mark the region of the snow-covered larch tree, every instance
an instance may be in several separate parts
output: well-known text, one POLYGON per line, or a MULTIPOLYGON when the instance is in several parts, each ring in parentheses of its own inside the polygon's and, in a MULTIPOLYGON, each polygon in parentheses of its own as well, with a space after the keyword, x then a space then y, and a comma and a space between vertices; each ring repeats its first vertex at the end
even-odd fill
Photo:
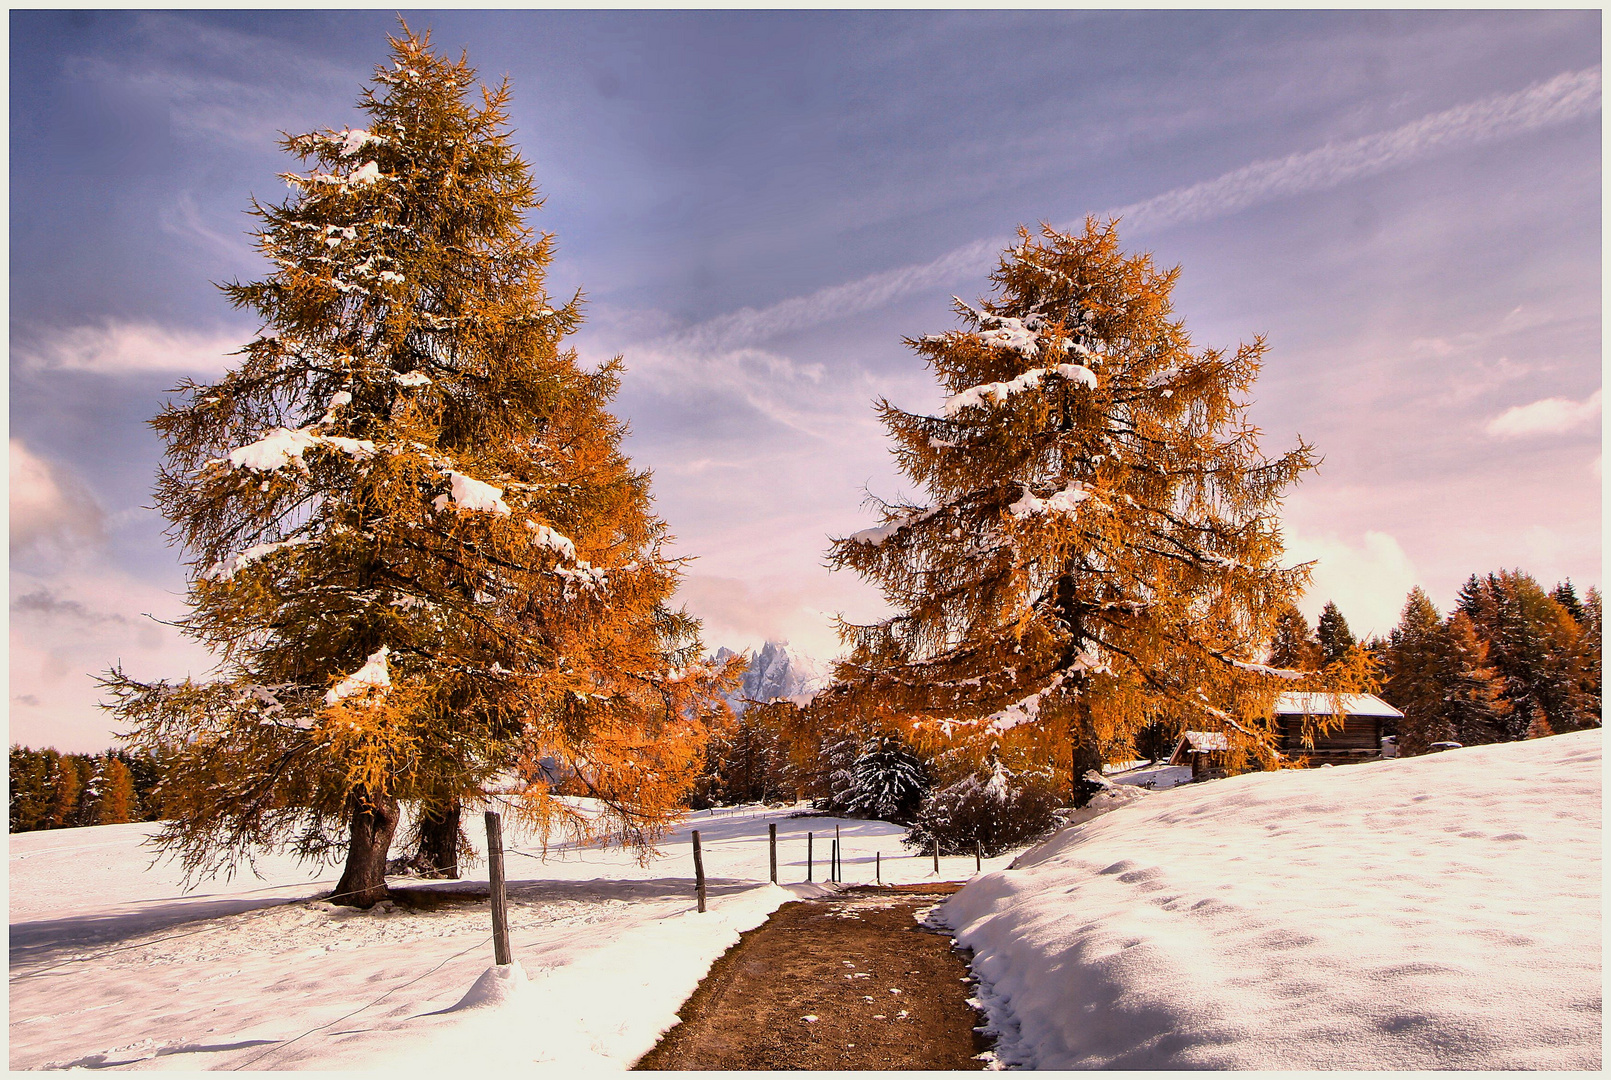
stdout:
POLYGON ((936 372, 948 395, 936 416, 909 412, 883 400, 878 407, 902 471, 927 494, 924 501, 881 503, 883 524, 834 541, 829 560, 877 584, 897 614, 871 625, 840 624, 852 652, 836 671, 842 683, 817 699, 819 710, 859 712, 886 710, 919 730, 976 736, 983 749, 1012 731, 1072 768, 1076 801, 1089 797, 1086 771, 1131 755, 1134 734, 1161 719, 1175 729, 1211 725, 1231 735, 1233 764, 1274 758, 1271 732, 1256 721, 1293 676, 1258 664, 1277 615, 1305 583, 1307 569, 1286 567, 1276 511, 1284 491, 1315 464, 1308 444, 1266 459, 1244 411, 1266 347, 1260 338, 1231 352, 1194 348, 1169 299, 1179 270, 1159 271, 1149 256, 1122 253, 1113 225, 1091 220, 1080 234, 1022 231, 993 274, 994 299, 955 306, 964 328, 908 341, 936 372))
POLYGON ((552 240, 527 229, 524 215, 540 205, 529 171, 507 136, 507 86, 473 93, 474 70, 444 58, 405 27, 358 103, 367 126, 288 137, 284 147, 312 167, 284 175, 294 194, 280 205, 253 204, 259 249, 274 265, 266 279, 223 286, 228 298, 264 324, 219 383, 184 383, 154 423, 168 448, 155 496, 192 568, 185 632, 216 650, 221 662, 211 681, 141 683, 114 669, 105 681, 133 742, 163 753, 164 843, 194 872, 233 866, 262 848, 287 844, 306 857, 346 856, 335 900, 366 907, 384 895, 385 859, 404 799, 438 822, 495 784, 543 829, 566 823, 635 844, 649 845, 671 819, 701 760, 705 714, 719 706, 692 619, 668 606, 681 566, 662 554, 666 528, 651 512, 650 480, 619 452, 624 426, 607 411, 618 386, 619 360, 589 372, 560 341, 580 323, 579 301, 553 302, 544 287, 552 240), (569 763, 598 805, 585 821, 542 783, 520 784, 544 757, 569 763))

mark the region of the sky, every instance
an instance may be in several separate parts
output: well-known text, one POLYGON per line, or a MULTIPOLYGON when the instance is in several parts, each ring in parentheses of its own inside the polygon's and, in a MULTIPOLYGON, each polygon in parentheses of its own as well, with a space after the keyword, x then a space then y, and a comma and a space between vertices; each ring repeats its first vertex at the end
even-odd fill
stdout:
MULTIPOLYGON (((588 365, 621 354, 627 368, 615 411, 632 425, 625 451, 654 475, 655 504, 690 563, 678 598, 703 619, 706 645, 741 648, 780 638, 823 660, 838 652, 830 618, 875 619, 886 609, 871 585, 823 566, 828 542, 876 522, 866 497, 920 497, 895 469, 873 401, 934 412, 941 389, 903 340, 955 327, 951 299, 988 296, 988 273, 1018 225, 1074 227, 1089 214, 1118 215, 1121 244, 1182 268, 1174 303, 1198 346, 1229 347, 1263 334, 1269 348, 1249 412, 1272 456, 1306 438, 1324 459, 1281 509, 1290 561, 1316 560, 1306 615, 1334 600, 1358 635, 1386 634, 1417 584, 1445 611, 1467 576, 1511 567, 1583 588, 1601 584, 1600 12, 403 12, 410 24, 513 90, 513 134, 547 201, 530 222, 558 239, 550 292, 583 291, 589 321, 573 342, 588 365)), ((116 663, 138 678, 204 676, 212 658, 163 622, 182 614, 186 569, 150 499, 162 445, 148 424, 181 378, 215 379, 258 327, 225 303, 214 283, 266 274, 247 235, 249 199, 285 199, 280 134, 358 125, 357 93, 386 55, 392 12, 10 12, 10 739, 94 751, 112 740, 94 676, 116 663)))

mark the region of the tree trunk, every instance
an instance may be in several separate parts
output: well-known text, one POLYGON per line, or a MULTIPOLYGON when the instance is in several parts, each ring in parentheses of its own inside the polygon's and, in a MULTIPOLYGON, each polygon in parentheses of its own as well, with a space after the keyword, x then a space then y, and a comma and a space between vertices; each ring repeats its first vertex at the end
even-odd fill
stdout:
MULTIPOLYGON (((1083 672, 1075 672, 1071 677, 1075 692, 1073 714, 1069 721, 1069 738, 1071 757, 1071 786, 1072 806, 1082 809, 1101 788, 1086 779, 1086 773, 1094 769, 1099 776, 1104 762, 1096 734, 1087 695, 1089 680, 1083 672)), ((1085 640, 1083 625, 1084 606, 1078 594, 1075 572, 1070 571, 1059 578, 1056 588, 1055 603, 1059 618, 1069 637, 1060 665, 1064 671, 1069 671, 1081 655, 1085 640)))
POLYGON ((399 805, 394 797, 372 798, 362 787, 349 796, 350 840, 345 870, 329 902, 339 905, 368 908, 386 897, 386 863, 392 837, 399 820, 399 805))
POLYGON ((418 828, 419 846, 415 864, 422 876, 457 879, 460 875, 458 860, 461 806, 456 800, 445 807, 422 807, 418 828))
POLYGON ((1076 698, 1074 709, 1075 717, 1070 724, 1072 805, 1082 809, 1103 788, 1086 779, 1087 772, 1093 770, 1100 776, 1104 760, 1097 741, 1089 705, 1084 696, 1082 684, 1080 696, 1076 698))

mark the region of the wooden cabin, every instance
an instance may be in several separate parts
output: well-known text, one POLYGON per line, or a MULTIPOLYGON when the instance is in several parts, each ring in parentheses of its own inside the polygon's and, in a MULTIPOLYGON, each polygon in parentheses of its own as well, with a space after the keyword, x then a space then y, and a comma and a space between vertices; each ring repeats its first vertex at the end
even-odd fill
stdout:
POLYGON ((1311 766, 1381 758, 1383 737, 1395 732, 1404 714, 1372 694, 1345 694, 1336 696, 1307 692, 1289 692, 1281 695, 1273 710, 1279 748, 1289 758, 1306 758, 1311 766), (1343 709, 1342 723, 1322 732, 1321 726, 1331 722, 1339 698, 1343 709), (1312 741, 1305 743, 1306 718, 1312 741))
POLYGON ((1223 733, 1188 730, 1182 734, 1169 760, 1170 766, 1189 766, 1192 770, 1192 781, 1220 778, 1225 775, 1224 766, 1225 753, 1228 749, 1228 739, 1223 733))

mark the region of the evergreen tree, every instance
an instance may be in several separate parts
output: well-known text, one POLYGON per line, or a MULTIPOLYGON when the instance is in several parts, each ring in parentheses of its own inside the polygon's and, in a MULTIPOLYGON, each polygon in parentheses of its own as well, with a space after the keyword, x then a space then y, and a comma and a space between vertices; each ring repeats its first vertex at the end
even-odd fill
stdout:
POLYGON ((76 760, 70 755, 62 755, 51 749, 46 751, 47 768, 50 776, 51 807, 46 819, 46 828, 65 828, 77 825, 80 797, 83 787, 83 778, 76 760))
POLYGON ((1585 610, 1570 580, 1569 579, 1557 585, 1550 595, 1568 614, 1580 627, 1585 621, 1585 610))
POLYGON ((307 858, 347 854, 335 900, 367 907, 384 895, 384 866, 402 798, 444 818, 510 768, 530 776, 544 756, 569 762, 602 813, 585 818, 541 783, 528 783, 519 809, 544 831, 562 824, 649 846, 671 820, 697 769, 715 676, 698 661, 697 623, 667 606, 681 566, 662 554, 666 528, 650 511, 649 475, 633 470, 618 448, 625 427, 606 410, 618 387, 619 359, 588 373, 560 343, 580 323, 579 301, 553 302, 544 286, 552 239, 529 232, 522 215, 540 205, 528 169, 507 136, 507 84, 470 101, 474 70, 440 56, 406 28, 358 101, 367 127, 286 137, 284 147, 312 167, 284 175, 296 194, 281 205, 253 204, 259 248, 275 266, 267 279, 223 287, 230 301, 264 321, 236 368, 213 386, 187 382, 154 423, 168 447, 155 498, 193 567, 185 632, 219 652, 221 677, 210 683, 142 684, 115 669, 105 681, 137 747, 164 754, 162 842, 193 872, 232 865, 259 849, 289 844, 307 858))
MULTIPOLYGON (((835 670, 843 685, 818 696, 821 710, 855 713, 881 708, 922 732, 975 732, 981 745, 1022 724, 1035 727, 1047 756, 1059 742, 1071 776, 1079 779, 1111 757, 1130 757, 1135 733, 1156 722, 1222 725, 1234 738, 1233 761, 1274 756, 1270 732, 1241 718, 1264 715, 1284 684, 1253 661, 1269 639, 1275 616, 1305 582, 1306 569, 1285 569, 1275 509, 1283 492, 1314 464, 1306 443, 1273 460, 1262 457, 1244 410, 1265 349, 1262 339, 1229 352, 1194 349, 1169 300, 1179 270, 1158 271, 1148 256, 1121 253, 1114 228, 1091 220, 1080 234, 1022 232, 993 275, 996 296, 975 306, 956 301, 965 328, 909 342, 936 372, 949 394, 938 415, 912 414, 884 400, 878 407, 901 468, 927 495, 922 503, 881 503, 883 524, 834 542, 829 561, 877 584, 897 613, 873 625, 840 624, 852 654, 835 670)), ((1094 789, 1077 779, 1076 800, 1086 800, 1094 789)))
POLYGON ((1471 620, 1488 649, 1489 660, 1504 677, 1504 695, 1510 706, 1501 735, 1506 741, 1599 725, 1598 700, 1590 691, 1595 679, 1586 669, 1591 649, 1583 643, 1583 629, 1567 610, 1529 575, 1516 569, 1470 578, 1459 594, 1458 606, 1471 620))
POLYGON ((106 759, 99 756, 81 758, 81 766, 84 776, 84 780, 79 799, 79 807, 75 817, 75 824, 82 826, 90 826, 102 823, 99 818, 100 806, 106 791, 106 759))
POLYGON ((1057 825, 1056 812, 1061 804, 1053 770, 1042 765, 1013 769, 993 751, 980 766, 928 794, 903 842, 919 852, 929 852, 937 842, 942 854, 981 854, 990 858, 1034 841, 1057 825))
POLYGON ((1488 648, 1478 635, 1472 620, 1463 612, 1453 612, 1444 627, 1444 652, 1440 673, 1444 686, 1444 713, 1455 733, 1454 738, 1466 746, 1499 742, 1512 706, 1503 696, 1504 680, 1488 659, 1488 648))
POLYGON ((102 790, 94 812, 94 824, 105 825, 126 823, 135 820, 135 794, 132 774, 120 760, 108 753, 102 760, 102 790))
POLYGON ((1386 654, 1386 675, 1382 690, 1383 698, 1405 714, 1398 731, 1403 752, 1414 755, 1427 752, 1432 743, 1457 739, 1456 729, 1447 713, 1445 696, 1447 679, 1445 667, 1449 646, 1440 614, 1422 589, 1416 587, 1409 594, 1398 625, 1391 633, 1386 654))
POLYGON ((1589 723, 1599 725, 1602 717, 1602 647, 1601 594, 1597 588, 1590 588, 1584 595, 1579 646, 1580 663, 1583 674, 1584 711, 1589 723))
POLYGON ((1316 637, 1319 643, 1322 664, 1327 666, 1344 660, 1352 649, 1358 644, 1345 619, 1334 602, 1328 601, 1316 623, 1316 637))
POLYGON ((10 746, 8 779, 10 800, 9 832, 16 833, 45 828, 52 810, 51 766, 44 751, 34 751, 17 744, 10 746))
POLYGON ((901 823, 912 821, 929 787, 929 779, 923 762, 895 737, 886 735, 863 744, 850 769, 850 785, 843 797, 844 814, 901 823))
POLYGON ((1293 605, 1288 604, 1282 608, 1276 618, 1275 629, 1272 636, 1268 661, 1271 666, 1284 669, 1303 671, 1314 671, 1320 667, 1321 652, 1319 643, 1310 629, 1302 613, 1293 605))

